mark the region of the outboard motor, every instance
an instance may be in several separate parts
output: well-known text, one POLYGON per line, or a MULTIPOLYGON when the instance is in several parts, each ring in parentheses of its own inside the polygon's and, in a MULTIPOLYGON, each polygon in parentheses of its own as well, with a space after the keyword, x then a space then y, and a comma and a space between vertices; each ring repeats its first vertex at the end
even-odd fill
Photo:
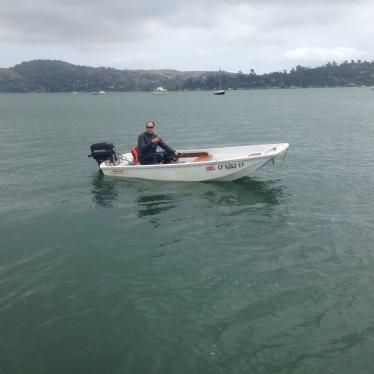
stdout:
POLYGON ((89 157, 93 157, 96 161, 99 166, 104 161, 110 160, 111 162, 115 163, 117 160, 117 155, 113 143, 95 143, 90 146, 91 152, 91 154, 87 156, 89 157))

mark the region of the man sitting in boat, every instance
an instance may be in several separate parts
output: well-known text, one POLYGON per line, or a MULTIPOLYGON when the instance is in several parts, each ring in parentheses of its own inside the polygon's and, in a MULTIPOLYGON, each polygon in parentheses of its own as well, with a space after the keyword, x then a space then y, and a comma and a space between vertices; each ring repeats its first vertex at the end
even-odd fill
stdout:
POLYGON ((168 163, 172 161, 176 161, 179 153, 167 145, 158 135, 154 134, 154 130, 155 124, 153 121, 147 121, 146 126, 146 131, 139 135, 138 140, 138 155, 140 163, 144 165, 162 163, 168 163), (159 146, 165 150, 161 152, 157 152, 157 147, 159 146))

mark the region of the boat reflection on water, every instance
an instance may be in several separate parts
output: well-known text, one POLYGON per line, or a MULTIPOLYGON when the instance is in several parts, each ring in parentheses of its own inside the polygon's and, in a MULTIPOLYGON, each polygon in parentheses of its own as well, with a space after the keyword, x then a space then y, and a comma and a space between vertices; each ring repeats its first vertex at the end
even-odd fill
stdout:
POLYGON ((164 194, 148 194, 146 195, 140 195, 137 199, 139 209, 138 213, 138 217, 141 218, 148 216, 154 216, 173 208, 177 205, 173 204, 174 198, 172 195, 164 194))
POLYGON ((149 219, 150 224, 151 223, 156 227, 160 226, 160 218, 164 213, 172 208, 176 208, 175 200, 176 198, 174 194, 170 194, 148 193, 150 192, 144 193, 144 191, 142 195, 141 193, 136 199, 138 210, 137 216, 142 219, 142 218, 149 219))
POLYGON ((100 171, 92 180, 92 189, 91 189, 93 201, 99 206, 107 208, 111 208, 115 207, 115 201, 121 200, 126 206, 130 206, 135 205, 138 209, 138 217, 141 218, 143 217, 157 215, 175 206, 176 205, 171 204, 175 199, 174 194, 163 193, 159 193, 157 188, 153 190, 140 181, 133 180, 129 181, 117 180, 119 179, 105 177, 100 171))
POLYGON ((149 218, 150 223, 156 226, 160 226, 159 217, 168 210, 176 207, 176 202, 177 196, 174 191, 167 191, 164 193, 157 192, 161 189, 159 185, 152 189, 152 183, 134 180, 128 181, 105 177, 102 173, 98 173, 93 179, 91 192, 94 203, 98 206, 106 208, 116 208, 125 207, 132 212, 140 219, 149 218))
POLYGON ((107 178, 99 171, 92 181, 92 189, 91 189, 93 201, 99 206, 107 208, 113 208, 113 203, 118 197, 118 192, 116 186, 118 183, 118 181, 107 178))
POLYGON ((220 205, 249 206, 257 206, 261 204, 269 206, 276 205, 279 203, 279 199, 283 196, 283 187, 279 185, 279 180, 264 181, 247 177, 227 184, 223 184, 218 182, 214 183, 215 189, 211 188, 205 192, 204 197, 208 200, 216 203, 220 205))
POLYGON ((251 178, 244 178, 237 181, 227 183, 213 182, 164 182, 137 180, 128 181, 105 177, 101 174, 97 174, 93 180, 92 185, 92 191, 93 201, 99 206, 110 208, 123 206, 131 207, 139 219, 151 217, 155 223, 157 219, 171 209, 183 209, 186 205, 201 208, 220 206, 231 206, 237 210, 254 207, 259 208, 265 207, 270 208, 278 204, 284 194, 281 182, 277 180, 264 181, 251 178))

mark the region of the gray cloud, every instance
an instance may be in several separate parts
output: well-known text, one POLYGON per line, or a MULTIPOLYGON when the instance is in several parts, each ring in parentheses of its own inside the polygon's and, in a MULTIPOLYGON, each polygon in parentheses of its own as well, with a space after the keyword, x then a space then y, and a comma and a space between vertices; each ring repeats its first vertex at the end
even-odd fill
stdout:
POLYGON ((254 69, 258 72, 263 72, 287 69, 298 64, 309 65, 318 65, 334 59, 373 59, 374 48, 370 39, 374 28, 371 18, 374 13, 374 4, 369 0, 349 1, 323 1, 269 0, 265 2, 232 0, 150 1, 108 0, 104 2, 96 0, 23 0, 17 1, 3 0, 0 15, 0 34, 1 66, 9 66, 33 58, 55 58, 75 63, 96 66, 112 66, 120 68, 175 68, 183 70, 215 70, 219 67, 231 71, 254 69))

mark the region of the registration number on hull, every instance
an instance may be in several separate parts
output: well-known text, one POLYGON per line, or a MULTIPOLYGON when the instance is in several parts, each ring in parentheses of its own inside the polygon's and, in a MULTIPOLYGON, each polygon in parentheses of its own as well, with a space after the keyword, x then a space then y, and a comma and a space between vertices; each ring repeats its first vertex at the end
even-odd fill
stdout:
POLYGON ((218 164, 217 166, 219 171, 220 170, 227 170, 241 168, 245 165, 244 164, 243 162, 237 162, 236 163, 232 163, 218 164))

